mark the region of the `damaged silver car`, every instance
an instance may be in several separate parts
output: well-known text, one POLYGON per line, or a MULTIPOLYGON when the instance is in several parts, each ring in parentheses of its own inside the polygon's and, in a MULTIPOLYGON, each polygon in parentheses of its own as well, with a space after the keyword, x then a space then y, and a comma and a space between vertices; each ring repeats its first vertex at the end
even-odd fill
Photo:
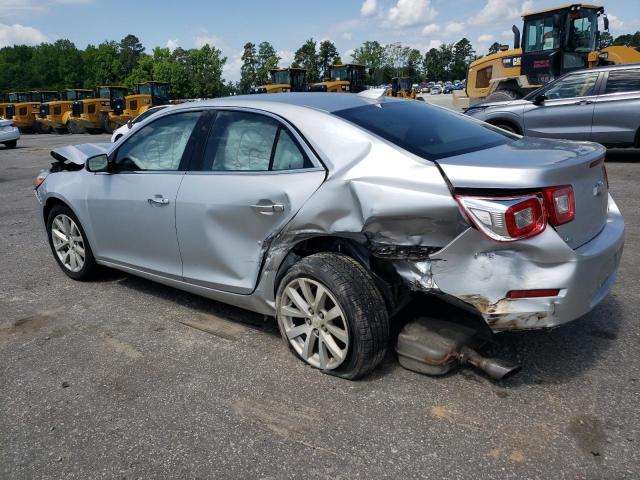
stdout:
POLYGON ((283 337, 298 358, 317 368, 351 380, 371 372, 386 354, 394 314, 414 295, 432 295, 479 315, 493 331, 550 328, 578 318, 594 308, 613 287, 623 245, 624 221, 608 190, 603 147, 593 143, 523 138, 470 118, 423 103, 365 94, 295 93, 226 98, 181 105, 151 117, 131 135, 113 144, 78 145, 53 150, 53 168, 39 175, 35 192, 54 258, 67 275, 80 281, 89 278, 101 264, 276 318, 283 337))

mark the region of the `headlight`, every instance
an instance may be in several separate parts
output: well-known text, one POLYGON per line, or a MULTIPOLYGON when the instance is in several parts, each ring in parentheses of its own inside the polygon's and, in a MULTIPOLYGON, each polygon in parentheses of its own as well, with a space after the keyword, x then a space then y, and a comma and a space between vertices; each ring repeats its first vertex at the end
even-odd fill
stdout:
POLYGON ((36 189, 44 182, 46 178, 49 174, 49 170, 41 170, 37 176, 34 183, 35 183, 35 187, 34 188, 36 189))

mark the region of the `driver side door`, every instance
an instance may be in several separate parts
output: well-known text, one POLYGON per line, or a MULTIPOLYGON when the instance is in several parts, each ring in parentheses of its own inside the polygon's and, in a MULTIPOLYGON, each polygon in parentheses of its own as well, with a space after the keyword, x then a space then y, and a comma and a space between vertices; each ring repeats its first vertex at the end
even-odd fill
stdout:
POLYGON ((599 72, 588 72, 571 74, 553 83, 539 94, 548 97, 540 106, 533 103, 524 108, 524 134, 528 136, 577 140, 590 140, 595 100, 597 96, 599 72))
POLYGON ((180 279, 182 272, 182 264, 177 240, 175 220, 176 197, 185 172, 184 167, 192 155, 195 142, 193 132, 201 114, 198 110, 163 116, 142 127, 125 139, 110 159, 111 171, 94 174, 87 189, 87 207, 96 245, 96 258, 101 261, 180 279))

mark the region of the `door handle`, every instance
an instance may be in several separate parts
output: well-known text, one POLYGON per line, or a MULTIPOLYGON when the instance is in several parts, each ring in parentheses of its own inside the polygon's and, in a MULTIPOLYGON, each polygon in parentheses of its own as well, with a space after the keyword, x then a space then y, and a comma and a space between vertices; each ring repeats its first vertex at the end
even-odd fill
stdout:
POLYGON ((576 101, 575 105, 586 105, 593 104, 593 101, 587 100, 582 100, 577 102, 576 101))
POLYGON ((150 198, 147 200, 150 205, 154 205, 161 206, 166 205, 170 203, 169 199, 162 197, 162 195, 155 195, 154 197, 150 198))
POLYGON ((272 215, 275 213, 279 213, 284 211, 284 204, 276 204, 272 203, 270 204, 255 204, 250 207, 257 212, 264 215, 272 215))

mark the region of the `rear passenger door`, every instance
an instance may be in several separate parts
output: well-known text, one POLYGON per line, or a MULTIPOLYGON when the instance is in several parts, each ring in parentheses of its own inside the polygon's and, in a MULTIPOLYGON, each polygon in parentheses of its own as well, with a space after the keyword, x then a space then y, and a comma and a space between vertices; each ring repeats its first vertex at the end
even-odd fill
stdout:
POLYGON ((525 135, 539 137, 578 140, 589 140, 594 109, 594 102, 596 98, 599 73, 595 72, 571 74, 555 82, 540 93, 547 97, 543 104, 538 105, 532 104, 526 107, 524 115, 525 135))
POLYGON ((612 70, 606 73, 605 83, 603 92, 595 101, 595 106, 591 140, 609 145, 626 146, 633 146, 635 142, 639 140, 637 137, 640 126, 640 68, 630 68, 628 69, 612 70))
POLYGON ((278 233, 322 183, 326 173, 299 135, 281 120, 273 116, 243 109, 211 111, 210 128, 201 146, 202 154, 200 160, 188 170, 179 191, 176 206, 176 223, 183 264, 183 276, 186 281, 213 289, 242 294, 251 293, 255 287, 263 257, 269 238, 278 233))

